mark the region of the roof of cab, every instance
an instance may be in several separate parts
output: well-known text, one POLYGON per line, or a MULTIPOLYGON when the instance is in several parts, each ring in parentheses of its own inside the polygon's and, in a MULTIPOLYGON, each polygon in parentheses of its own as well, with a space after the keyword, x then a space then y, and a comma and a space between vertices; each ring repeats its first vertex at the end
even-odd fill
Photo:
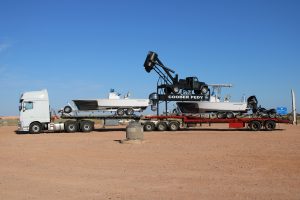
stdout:
POLYGON ((25 92, 21 95, 20 100, 28 101, 39 100, 45 100, 43 101, 49 100, 48 93, 46 89, 42 89, 44 90, 36 91, 25 92))

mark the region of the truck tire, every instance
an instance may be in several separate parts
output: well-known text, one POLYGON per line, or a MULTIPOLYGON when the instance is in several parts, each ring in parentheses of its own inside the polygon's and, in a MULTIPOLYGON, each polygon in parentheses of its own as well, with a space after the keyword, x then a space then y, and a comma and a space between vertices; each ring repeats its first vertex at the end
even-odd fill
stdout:
POLYGON ((134 112, 133 108, 129 108, 125 111, 126 113, 126 115, 130 116, 134 114, 134 112))
POLYGON ((266 121, 264 125, 265 129, 265 130, 269 131, 273 131, 276 127, 276 123, 274 121, 270 120, 269 120, 267 121, 266 121))
POLYGON ((30 124, 29 129, 29 133, 33 134, 37 134, 41 133, 42 129, 42 125, 38 122, 34 122, 30 124))
POLYGON ((251 123, 250 121, 249 128, 253 131, 257 131, 261 130, 261 123, 258 121, 252 121, 251 123))
POLYGON ((158 122, 156 128, 157 126, 157 130, 160 131, 166 131, 167 129, 167 124, 164 122, 158 122))
POLYGON ((90 132, 94 130, 94 122, 86 120, 82 121, 80 123, 80 130, 83 132, 90 132))
POLYGON ((146 122, 144 125, 144 131, 154 131, 155 127, 155 124, 152 122, 146 122))
POLYGON ((72 133, 77 131, 78 130, 78 126, 76 122, 74 121, 66 121, 64 125, 65 127, 65 131, 69 133, 72 133))
POLYGON ((171 131, 175 131, 179 130, 180 125, 179 122, 175 121, 171 121, 168 125, 169 130, 171 131))
POLYGON ((119 116, 123 116, 125 112, 124 113, 124 109, 120 108, 118 108, 116 112, 117 115, 119 116))
POLYGON ((63 110, 64 113, 68 113, 67 114, 72 112, 72 110, 71 106, 65 106, 63 110))

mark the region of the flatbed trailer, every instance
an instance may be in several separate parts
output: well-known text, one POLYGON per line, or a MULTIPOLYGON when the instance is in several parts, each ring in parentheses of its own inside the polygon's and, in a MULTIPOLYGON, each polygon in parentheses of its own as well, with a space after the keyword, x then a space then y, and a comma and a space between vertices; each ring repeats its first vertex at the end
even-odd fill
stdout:
POLYGON ((161 131, 167 131, 165 130, 175 131, 181 128, 193 127, 200 123, 200 125, 204 124, 227 123, 229 126, 229 128, 243 128, 247 127, 250 130, 254 131, 258 131, 263 129, 269 131, 273 131, 276 127, 276 123, 283 123, 287 124, 291 123, 288 119, 274 118, 260 118, 246 117, 226 119, 210 118, 204 118, 199 116, 177 115, 171 115, 169 116, 146 116, 141 120, 145 131, 152 131, 156 130, 161 131))

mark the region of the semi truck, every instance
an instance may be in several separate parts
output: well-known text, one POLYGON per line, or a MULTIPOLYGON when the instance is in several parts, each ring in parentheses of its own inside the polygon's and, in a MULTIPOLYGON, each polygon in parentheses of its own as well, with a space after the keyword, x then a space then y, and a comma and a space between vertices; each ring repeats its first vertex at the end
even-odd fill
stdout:
POLYGON ((55 115, 51 112, 48 93, 47 89, 38 91, 32 91, 23 93, 20 98, 19 112, 20 116, 18 127, 18 131, 27 132, 35 134, 47 131, 58 132, 89 132, 94 130, 94 119, 101 119, 105 121, 114 120, 132 120, 140 122, 144 127, 144 131, 176 131, 182 128, 194 127, 197 124, 209 123, 207 124, 221 123, 225 123, 229 124, 229 128, 240 128, 247 127, 251 130, 256 131, 263 129, 270 131, 274 130, 276 127, 276 123, 290 123, 290 120, 282 119, 277 117, 273 118, 267 117, 259 117, 248 115, 243 117, 227 119, 219 119, 210 115, 204 115, 190 116, 182 114, 162 115, 150 115, 146 116, 138 115, 125 115, 121 116, 116 114, 104 115, 98 112, 91 111, 87 112, 83 112, 79 110, 73 109, 73 111, 69 113, 64 113, 64 108, 60 112, 60 117, 65 120, 61 122, 55 122, 55 115))
POLYGON ((22 132, 37 133, 48 131, 59 132, 57 131, 74 132, 80 131, 83 132, 89 132, 94 130, 94 119, 103 119, 105 123, 111 120, 137 120, 141 117, 134 115, 126 115, 122 116, 114 114, 110 115, 103 115, 102 113, 95 111, 81 111, 77 109, 74 109, 70 112, 65 113, 64 111, 65 109, 60 110, 60 117, 66 120, 62 122, 54 122, 57 116, 52 113, 50 107, 48 91, 45 88, 44 90, 36 91, 25 92, 21 95, 19 103, 19 116, 18 131, 22 132))

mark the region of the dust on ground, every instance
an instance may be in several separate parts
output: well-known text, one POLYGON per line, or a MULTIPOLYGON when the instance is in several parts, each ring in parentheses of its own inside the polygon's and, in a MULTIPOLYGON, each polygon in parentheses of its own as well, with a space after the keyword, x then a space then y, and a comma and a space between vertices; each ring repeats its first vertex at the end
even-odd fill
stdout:
POLYGON ((0 199, 140 199, 229 199, 300 199, 300 126, 280 125, 276 131, 270 132, 264 131, 254 132, 242 130, 232 130, 223 125, 188 130, 171 132, 148 132, 144 133, 145 142, 141 144, 121 144, 117 141, 125 138, 125 128, 99 129, 90 133, 51 133, 34 135, 14 133, 16 126, 0 126, 0 199))

